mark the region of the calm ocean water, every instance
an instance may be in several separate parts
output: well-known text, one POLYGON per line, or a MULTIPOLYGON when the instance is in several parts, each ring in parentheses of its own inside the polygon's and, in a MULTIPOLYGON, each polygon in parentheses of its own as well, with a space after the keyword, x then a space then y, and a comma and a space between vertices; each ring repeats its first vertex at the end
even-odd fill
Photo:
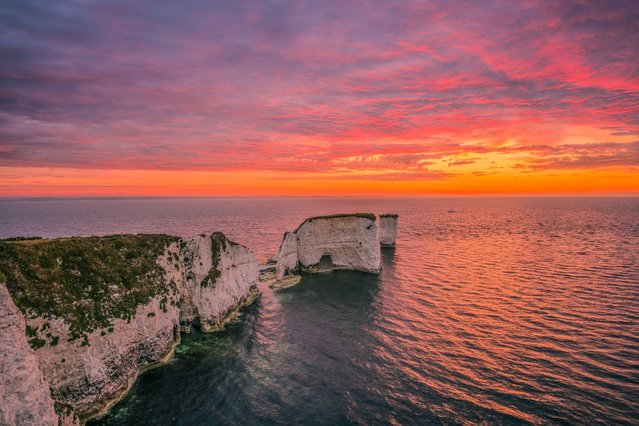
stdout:
POLYGON ((110 425, 359 424, 639 424, 639 198, 492 198, 365 199, 284 198, 280 199, 148 199, 0 201, 0 237, 23 235, 59 236, 143 232, 162 232, 187 236, 217 229, 254 250, 262 260, 275 253, 284 231, 294 229, 305 217, 340 212, 400 213, 397 249, 383 251, 383 272, 378 276, 345 271, 306 276, 297 287, 275 293, 265 288, 263 297, 222 333, 185 336, 172 364, 143 374, 128 397, 98 424, 110 425))

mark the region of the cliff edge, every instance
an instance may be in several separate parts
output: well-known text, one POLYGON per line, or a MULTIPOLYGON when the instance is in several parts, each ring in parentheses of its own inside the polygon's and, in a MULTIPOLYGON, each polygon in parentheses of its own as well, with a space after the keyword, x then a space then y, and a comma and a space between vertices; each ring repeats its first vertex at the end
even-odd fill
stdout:
MULTIPOLYGON (((58 416, 66 421, 77 415, 81 422, 102 415, 127 392, 142 371, 168 361, 180 339, 180 330, 189 331, 192 325, 200 326, 205 331, 219 329, 243 307, 257 297, 258 266, 254 254, 247 248, 228 240, 222 233, 184 239, 163 235, 134 235, 25 241, 0 241, 0 298, 4 292, 17 309, 14 320, 3 321, 16 324, 10 333, 19 333, 23 339, 5 339, 10 348, 8 353, 24 353, 24 362, 36 363, 36 369, 18 369, 12 374, 0 370, 2 383, 13 377, 20 381, 38 383, 36 374, 41 372, 46 392, 54 403, 58 416)), ((13 416, 12 399, 17 397, 2 391, 0 403, 0 416, 13 416)), ((23 404, 24 409, 37 419, 49 402, 42 395, 38 404, 23 404)))

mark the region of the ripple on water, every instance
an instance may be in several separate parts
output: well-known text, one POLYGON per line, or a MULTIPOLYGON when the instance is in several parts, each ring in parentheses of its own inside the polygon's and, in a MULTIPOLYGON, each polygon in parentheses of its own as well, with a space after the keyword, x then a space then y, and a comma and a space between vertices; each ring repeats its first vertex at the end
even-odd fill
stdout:
POLYGON ((397 249, 382 251, 384 269, 379 276, 345 271, 304 277, 298 286, 275 293, 267 289, 258 303, 247 310, 241 320, 222 333, 186 335, 171 365, 144 373, 128 397, 97 424, 203 425, 208 424, 439 424, 555 424, 639 424, 639 209, 639 199, 441 199, 399 200, 361 199, 338 200, 316 199, 99 201, 99 207, 86 200, 41 202, 35 210, 29 203, 13 204, 0 202, 0 232, 47 236, 128 232, 174 232, 182 235, 199 234, 204 229, 216 229, 255 249, 262 260, 276 251, 282 233, 295 227, 304 217, 347 211, 386 212, 390 204, 400 217, 397 249))

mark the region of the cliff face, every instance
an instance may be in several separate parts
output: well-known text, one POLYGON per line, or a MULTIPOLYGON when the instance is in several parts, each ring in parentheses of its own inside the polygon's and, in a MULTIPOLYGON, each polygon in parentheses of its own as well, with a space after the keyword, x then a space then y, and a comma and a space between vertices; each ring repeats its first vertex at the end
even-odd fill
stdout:
MULTIPOLYGON (((183 267, 173 270, 171 278, 180 284, 181 303, 180 314, 181 329, 188 333, 192 324, 196 324, 205 331, 213 331, 222 327, 243 306, 253 301, 258 294, 257 285, 259 270, 254 253, 244 246, 231 242, 222 233, 216 233, 210 236, 201 235, 180 241, 177 254, 183 267)), ((168 251, 173 252, 177 247, 171 246, 168 251)), ((166 269, 170 269, 170 264, 166 266, 166 269)))
POLYGON ((380 216, 379 240, 381 247, 395 247, 397 234, 398 215, 394 214, 384 214, 380 216))
POLYGON ((380 247, 376 217, 371 214, 354 214, 319 217, 307 219, 295 232, 285 235, 278 257, 277 273, 279 279, 298 268, 302 270, 348 269, 366 272, 376 273, 380 271, 380 247))
POLYGON ((49 386, 44 380, 35 355, 27 340, 25 333, 25 320, 13 302, 6 288, 0 284, 0 346, 2 350, 0 357, 0 425, 58 425, 58 418, 54 409, 54 403, 50 395, 49 386))
POLYGON ((315 266, 324 267, 321 263, 323 257, 327 263, 326 267, 334 267, 340 269, 348 269, 376 273, 380 271, 380 254, 377 224, 374 217, 372 218, 357 216, 345 216, 341 217, 323 217, 310 219, 303 223, 296 232, 298 240, 298 259, 303 270, 315 266))
MULTIPOLYGON (((139 306, 131 320, 114 319, 108 331, 96 330, 88 335, 88 344, 83 346, 82 340, 68 341, 68 326, 63 320, 38 318, 29 319, 27 323, 30 327, 41 330, 45 323, 50 325, 45 330, 62 338, 60 343, 54 346, 47 344, 35 351, 39 364, 46 379, 53 391, 53 396, 60 405, 72 410, 82 419, 88 419, 102 414, 123 396, 133 384, 139 374, 146 369, 169 359, 172 354, 174 344, 180 340, 177 327, 179 320, 179 311, 177 307, 168 305, 163 309, 162 297, 155 297, 148 304, 139 306)), ((44 334, 38 330, 38 335, 44 334)))
POLYGON ((297 234, 294 232, 286 232, 284 235, 277 258, 276 271, 276 278, 281 279, 286 275, 296 270, 298 265, 297 240, 297 234))
POLYGON ((123 236, 96 238, 79 238, 34 242, 0 243, 0 268, 12 297, 21 312, 16 314, 27 323, 18 328, 46 381, 45 390, 50 387, 59 412, 74 413, 83 421, 100 415, 125 394, 141 371, 168 360, 179 337, 180 326, 190 329, 190 324, 199 324, 205 331, 219 328, 242 306, 255 299, 258 268, 254 254, 243 246, 230 242, 221 233, 182 240, 165 236, 123 236))

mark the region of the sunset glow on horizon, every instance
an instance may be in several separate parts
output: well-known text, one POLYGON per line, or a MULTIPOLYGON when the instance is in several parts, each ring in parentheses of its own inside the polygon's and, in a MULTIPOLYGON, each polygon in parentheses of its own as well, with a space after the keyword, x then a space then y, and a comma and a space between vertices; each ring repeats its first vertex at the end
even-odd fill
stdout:
POLYGON ((634 1, 593 2, 587 1, 396 1, 374 3, 355 1, 186 1, 182 2, 68 1, 52 3, 28 0, 0 5, 0 196, 76 196, 95 195, 188 196, 570 194, 639 195, 639 9, 634 1))

